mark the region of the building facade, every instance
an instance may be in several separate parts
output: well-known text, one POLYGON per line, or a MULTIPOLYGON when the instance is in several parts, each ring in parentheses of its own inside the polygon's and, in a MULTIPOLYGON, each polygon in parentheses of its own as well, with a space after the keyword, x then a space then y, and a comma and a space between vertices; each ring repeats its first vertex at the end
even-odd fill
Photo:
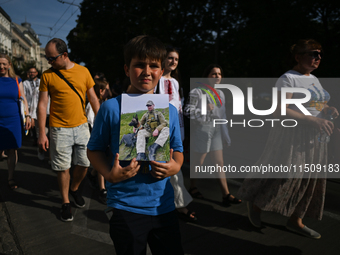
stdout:
MULTIPOLYGON (((25 42, 29 42, 30 46, 28 52, 25 51, 24 62, 35 62, 36 67, 40 70, 41 68, 41 63, 40 46, 41 44, 38 36, 31 27, 31 23, 25 22, 20 25, 15 23, 12 23, 14 28, 20 36, 25 42)), ((15 58, 22 59, 23 56, 21 54, 23 50, 25 47, 25 43, 23 43, 19 40, 17 43, 19 51, 19 55, 14 55, 14 51, 13 53, 13 57, 15 58)))
POLYGON ((32 44, 30 41, 18 27, 19 25, 12 23, 12 58, 14 62, 17 66, 21 68, 24 63, 32 61, 31 56, 31 50, 32 44))
POLYGON ((50 66, 48 62, 45 57, 45 48, 41 48, 40 46, 40 67, 41 69, 39 70, 41 73, 46 70, 50 68, 50 66))
POLYGON ((9 15, 0 7, 0 52, 3 53, 7 54, 11 56, 12 52, 12 48, 11 37, 12 39, 11 30, 11 19, 9 15))
POLYGON ((0 52, 7 54, 12 58, 14 66, 15 64, 17 68, 22 68, 24 64, 29 64, 33 62, 36 67, 41 73, 50 67, 47 61, 44 57, 45 53, 44 48, 40 48, 41 44, 38 36, 32 28, 30 23, 26 22, 19 24, 12 22, 10 17, 0 6, 0 52))

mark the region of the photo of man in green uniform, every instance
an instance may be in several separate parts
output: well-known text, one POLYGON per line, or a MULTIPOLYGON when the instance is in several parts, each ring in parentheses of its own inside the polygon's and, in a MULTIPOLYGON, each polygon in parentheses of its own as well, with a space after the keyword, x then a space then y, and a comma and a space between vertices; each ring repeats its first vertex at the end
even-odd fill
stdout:
POLYGON ((169 129, 167 126, 168 124, 164 117, 164 116, 161 112, 154 109, 155 105, 154 105, 153 101, 149 100, 146 104, 147 108, 148 108, 148 112, 143 115, 140 121, 144 128, 139 131, 137 137, 137 143, 136 147, 137 151, 137 160, 146 161, 151 161, 155 160, 155 155, 157 150, 161 147, 163 147, 169 136, 169 129), (156 141, 148 147, 148 160, 145 152, 146 142, 146 138, 150 137, 152 136, 157 137, 156 141))

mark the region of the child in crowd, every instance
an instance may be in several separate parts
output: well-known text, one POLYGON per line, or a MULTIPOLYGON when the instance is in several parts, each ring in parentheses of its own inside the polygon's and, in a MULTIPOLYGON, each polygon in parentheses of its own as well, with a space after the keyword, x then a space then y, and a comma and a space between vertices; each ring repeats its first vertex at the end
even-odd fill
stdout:
MULTIPOLYGON (((183 162, 182 145, 177 110, 173 105, 169 104, 170 124, 170 162, 138 162, 135 158, 130 161, 118 161, 121 97, 119 96, 103 103, 98 113, 88 146, 88 156, 92 164, 105 178, 108 191, 107 198, 107 204, 112 210, 112 216, 110 222, 110 235, 113 241, 117 254, 146 254, 147 242, 153 254, 183 254, 179 226, 174 203, 174 193, 169 177, 177 173, 180 169, 183 162), (105 151, 108 145, 115 156, 110 165, 106 160, 105 151), (146 167, 150 170, 147 174, 138 169, 146 167)), ((126 74, 130 79, 131 85, 127 93, 134 94, 153 94, 154 89, 163 73, 162 63, 166 56, 166 50, 164 46, 158 39, 143 35, 134 38, 127 43, 124 50, 125 64, 124 68, 126 74)))
MULTIPOLYGON (((105 78, 94 78, 95 83, 94 88, 96 94, 100 104, 101 104, 107 99, 111 97, 110 88, 109 89, 109 84, 105 78)), ((95 117, 93 110, 90 104, 91 103, 88 103, 85 109, 86 114, 87 116, 88 122, 90 129, 90 131, 92 131, 95 117)))
MULTIPOLYGON (((96 186, 96 182, 98 182, 99 190, 100 190, 99 195, 99 199, 102 203, 106 204, 106 201, 107 191, 105 187, 104 177, 100 174, 93 168, 87 175, 91 183, 91 186, 95 187, 96 186), (96 179, 96 175, 97 173, 97 177, 96 179)), ((94 81, 95 81, 94 90, 96 94, 100 104, 110 97, 110 91, 109 84, 106 80, 105 78, 95 78, 94 81)), ((85 109, 86 115, 88 120, 90 131, 91 132, 93 128, 94 118, 95 120, 95 115, 92 108, 90 103, 88 103, 85 109)))

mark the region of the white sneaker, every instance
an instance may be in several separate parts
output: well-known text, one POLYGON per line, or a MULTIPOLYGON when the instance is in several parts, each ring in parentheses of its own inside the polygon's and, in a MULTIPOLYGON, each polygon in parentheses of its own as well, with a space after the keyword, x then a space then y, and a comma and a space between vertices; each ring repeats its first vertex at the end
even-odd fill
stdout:
POLYGON ((311 229, 306 226, 305 226, 302 228, 295 226, 288 221, 286 225, 286 228, 289 230, 307 237, 315 239, 319 239, 321 238, 321 234, 311 229))
POLYGON ((40 160, 44 160, 45 158, 44 152, 40 152, 39 147, 37 150, 38 155, 38 159, 40 160))

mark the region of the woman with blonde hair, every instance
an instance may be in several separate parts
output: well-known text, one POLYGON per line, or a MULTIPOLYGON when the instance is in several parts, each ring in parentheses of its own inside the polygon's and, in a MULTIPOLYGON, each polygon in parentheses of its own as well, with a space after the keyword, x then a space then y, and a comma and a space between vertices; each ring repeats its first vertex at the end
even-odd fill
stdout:
POLYGON ((19 107, 19 97, 20 95, 23 99, 26 111, 26 121, 25 130, 29 129, 31 126, 31 116, 29 115, 27 101, 24 92, 24 90, 21 79, 15 74, 11 60, 7 54, 0 54, 0 152, 7 150, 8 178, 8 186, 12 189, 16 189, 18 186, 14 178, 14 172, 17 161, 17 149, 21 147, 22 141, 22 124, 19 107))

